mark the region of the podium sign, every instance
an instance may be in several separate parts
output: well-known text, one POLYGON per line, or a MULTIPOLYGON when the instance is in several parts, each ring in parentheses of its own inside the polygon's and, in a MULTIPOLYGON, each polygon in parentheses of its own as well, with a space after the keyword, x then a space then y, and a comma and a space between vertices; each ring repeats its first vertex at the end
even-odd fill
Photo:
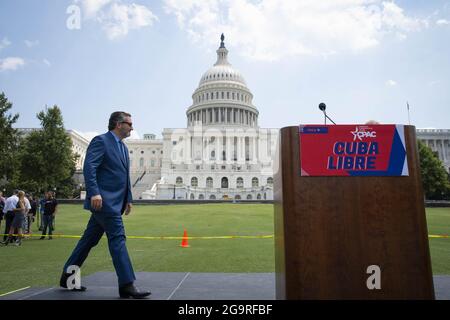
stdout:
POLYGON ((405 144, 404 125, 299 125, 299 138, 301 150, 300 154, 301 176, 408 176, 408 170, 405 144))
POLYGON ((276 295, 278 299, 434 299, 434 292, 424 202, 415 131, 414 126, 359 126, 301 126, 300 133, 298 125, 280 129, 278 148, 278 161, 274 175, 276 295), (342 168, 327 168, 331 160, 334 167, 342 161, 342 168), (344 166, 352 161, 354 166, 350 169, 344 166), (354 160, 361 156, 364 160, 354 160), (362 163, 357 169, 355 164, 362 163))

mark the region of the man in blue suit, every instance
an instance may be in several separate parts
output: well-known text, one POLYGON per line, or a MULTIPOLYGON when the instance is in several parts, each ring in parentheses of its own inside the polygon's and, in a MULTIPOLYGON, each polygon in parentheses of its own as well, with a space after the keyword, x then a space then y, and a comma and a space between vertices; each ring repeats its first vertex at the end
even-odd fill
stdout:
MULTIPOLYGON (((68 269, 71 265, 81 267, 92 247, 96 246, 104 232, 107 236, 109 249, 118 278, 120 298, 143 298, 151 294, 150 292, 137 289, 134 284, 135 276, 125 243, 126 238, 122 218, 122 214, 128 215, 131 211, 132 205, 132 198, 129 171, 129 161, 128 150, 122 140, 129 136, 133 128, 130 114, 119 111, 111 114, 108 127, 109 132, 95 137, 89 144, 86 154, 83 171, 87 193, 84 208, 91 211, 91 216, 85 231, 64 267, 59 286, 66 288, 74 286, 67 285, 71 275, 68 269)), ((85 291, 86 287, 79 287, 72 290, 85 291)))

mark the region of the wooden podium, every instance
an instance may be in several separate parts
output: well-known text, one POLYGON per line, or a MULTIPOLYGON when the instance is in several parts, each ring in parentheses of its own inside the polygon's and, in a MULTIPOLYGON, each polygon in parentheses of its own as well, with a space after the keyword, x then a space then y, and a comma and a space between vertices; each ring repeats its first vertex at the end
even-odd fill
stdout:
POLYGON ((284 127, 280 131, 278 167, 274 178, 275 223, 276 299, 434 299, 434 291, 423 195, 414 126, 404 126, 409 176, 399 177, 309 177, 300 175, 299 127, 284 127), (379 266, 381 287, 369 289, 367 283, 372 273, 368 267, 374 265, 379 266))

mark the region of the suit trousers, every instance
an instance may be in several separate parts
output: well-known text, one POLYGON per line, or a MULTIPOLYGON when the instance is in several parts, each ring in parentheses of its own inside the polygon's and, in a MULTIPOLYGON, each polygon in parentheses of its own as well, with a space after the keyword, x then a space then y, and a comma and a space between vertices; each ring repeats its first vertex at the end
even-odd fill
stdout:
POLYGON ((67 268, 71 265, 75 265, 81 267, 88 255, 91 249, 96 246, 104 233, 107 235, 109 249, 118 279, 119 286, 132 282, 136 279, 126 246, 126 237, 121 214, 108 212, 92 212, 91 216, 85 231, 64 267, 64 272, 67 272, 67 268))

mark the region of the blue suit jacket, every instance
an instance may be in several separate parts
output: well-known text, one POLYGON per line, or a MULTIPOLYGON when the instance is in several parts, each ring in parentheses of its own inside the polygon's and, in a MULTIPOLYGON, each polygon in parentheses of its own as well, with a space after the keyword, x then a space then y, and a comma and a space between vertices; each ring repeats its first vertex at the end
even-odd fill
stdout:
POLYGON ((84 204, 84 209, 91 210, 91 197, 100 194, 102 198, 102 205, 101 212, 123 213, 127 203, 132 203, 131 187, 129 173, 129 162, 128 149, 124 143, 126 157, 125 161, 120 152, 115 139, 111 132, 107 132, 92 139, 88 147, 85 158, 83 171, 87 194, 84 204))

